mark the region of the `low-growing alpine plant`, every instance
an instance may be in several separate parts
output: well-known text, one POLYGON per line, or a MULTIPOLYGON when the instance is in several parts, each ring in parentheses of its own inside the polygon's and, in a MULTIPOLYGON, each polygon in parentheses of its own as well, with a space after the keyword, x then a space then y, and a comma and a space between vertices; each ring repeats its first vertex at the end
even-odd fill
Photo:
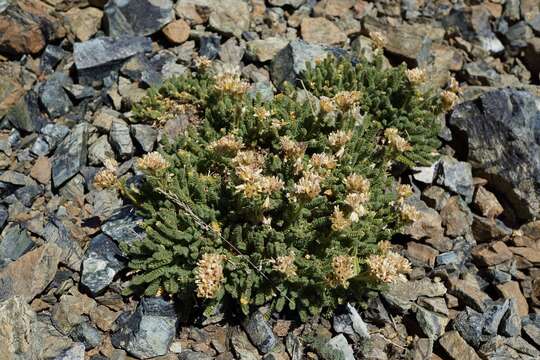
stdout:
MULTIPOLYGON (((247 314, 252 307, 268 304, 276 311, 289 310, 298 313, 303 321, 310 314, 318 314, 359 296, 379 284, 401 280, 410 269, 408 261, 390 249, 389 240, 408 222, 416 220, 419 212, 404 200, 412 194, 411 186, 398 183, 391 173, 392 168, 431 163, 436 155, 439 115, 455 101, 453 88, 444 96, 425 89, 425 74, 417 69, 383 68, 380 52, 374 63, 362 62, 353 66, 350 61, 330 58, 308 67, 296 84, 289 84, 269 102, 248 94, 249 85, 232 69, 214 67, 202 59, 193 73, 170 81, 150 94, 134 111, 137 121, 149 121, 158 126, 183 113, 193 120, 179 138, 164 140, 159 152, 146 154, 135 165, 143 175, 142 183, 136 187, 119 184, 123 191, 139 208, 144 220, 145 237, 122 246, 128 256, 131 277, 126 292, 138 291, 150 296, 163 293, 195 301, 211 313, 215 305, 228 299, 233 301, 247 314)), ((115 185, 114 166, 109 166, 96 177, 97 184, 106 187, 115 185)))

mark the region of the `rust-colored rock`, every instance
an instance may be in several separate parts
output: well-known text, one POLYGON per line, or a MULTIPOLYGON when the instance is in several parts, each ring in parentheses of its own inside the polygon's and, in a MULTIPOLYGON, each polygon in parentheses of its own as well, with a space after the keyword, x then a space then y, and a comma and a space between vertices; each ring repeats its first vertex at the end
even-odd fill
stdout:
POLYGON ((65 35, 65 29, 61 26, 59 21, 50 15, 50 11, 44 4, 39 1, 33 0, 21 0, 11 3, 7 8, 0 16, 0 54, 4 54, 10 56, 17 56, 25 54, 37 54, 44 48, 48 41, 65 35))
POLYGON ((165 36, 171 43, 176 44, 181 44, 185 42, 189 38, 190 34, 190 28, 189 24, 185 21, 181 19, 172 22, 165 26, 162 31, 165 36))
POLYGON ((472 254, 476 261, 482 266, 491 266, 496 265, 502 263, 511 259, 513 255, 509 248, 501 241, 497 241, 491 244, 483 244, 478 246, 473 249, 472 254))
POLYGON ((515 281, 510 281, 505 283, 497 285, 497 288, 501 294, 505 299, 515 298, 517 302, 519 314, 521 316, 525 316, 528 314, 529 310, 528 304, 526 299, 521 291, 519 283, 515 281))
POLYGON ((502 206, 493 193, 487 190, 483 186, 479 186, 475 192, 473 204, 482 214, 484 216, 490 218, 495 218, 503 212, 503 208, 502 206))
POLYGON ((302 37, 306 42, 311 43, 330 45, 340 44, 346 41, 347 37, 334 23, 323 17, 313 18, 305 17, 301 23, 301 33, 302 37))
POLYGON ((420 244, 412 241, 407 244, 407 253, 409 258, 414 261, 415 260, 433 267, 435 263, 435 259, 439 252, 428 245, 420 244))

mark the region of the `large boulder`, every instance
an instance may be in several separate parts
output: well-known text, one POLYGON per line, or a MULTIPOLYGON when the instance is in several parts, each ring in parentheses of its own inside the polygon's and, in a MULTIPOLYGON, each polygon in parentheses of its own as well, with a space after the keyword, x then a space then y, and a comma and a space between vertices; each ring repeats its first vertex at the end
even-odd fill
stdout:
POLYGON ((474 175, 486 178, 488 182, 506 201, 515 210, 515 217, 524 220, 540 216, 540 113, 535 96, 527 92, 508 88, 488 92, 473 100, 464 102, 455 108, 449 119, 449 125, 454 134, 458 155, 465 157, 472 165, 474 175))

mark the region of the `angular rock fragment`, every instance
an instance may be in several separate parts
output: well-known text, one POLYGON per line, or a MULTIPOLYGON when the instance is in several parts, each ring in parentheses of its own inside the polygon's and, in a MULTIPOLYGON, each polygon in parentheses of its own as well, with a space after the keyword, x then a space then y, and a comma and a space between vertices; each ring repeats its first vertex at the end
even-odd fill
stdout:
POLYGON ((141 35, 145 36, 150 35, 158 31, 164 26, 174 19, 173 1, 169 0, 109 0, 104 9, 105 23, 108 34, 112 37, 117 37, 129 35, 141 35))
POLYGON ((56 151, 52 163, 52 171, 53 185, 58 188, 71 178, 86 164, 87 156, 88 125, 85 122, 74 127, 69 135, 61 142, 56 151))

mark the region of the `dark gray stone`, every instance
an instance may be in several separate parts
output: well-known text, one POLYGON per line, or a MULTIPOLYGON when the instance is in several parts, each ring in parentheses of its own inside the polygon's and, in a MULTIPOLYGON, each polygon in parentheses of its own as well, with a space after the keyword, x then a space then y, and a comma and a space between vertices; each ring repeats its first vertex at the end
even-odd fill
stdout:
POLYGON ((214 59, 218 56, 220 49, 221 37, 217 35, 210 35, 208 36, 201 36, 200 39, 199 55, 205 57, 209 59, 214 59))
POLYGON ((120 329, 111 336, 111 342, 115 347, 124 349, 130 354, 140 359, 145 359, 166 354, 170 345, 174 338, 176 333, 177 315, 173 304, 159 298, 143 298, 134 313, 130 316, 121 316, 117 321, 120 329))
POLYGON ((5 119, 10 122, 13 126, 19 130, 27 132, 34 132, 40 129, 45 124, 45 120, 39 111, 38 98, 35 92, 29 91, 11 108, 5 116, 5 119))
POLYGON ((35 244, 30 237, 27 231, 21 228, 20 225, 13 223, 7 226, 1 234, 0 241, 0 261, 6 259, 13 260, 17 259, 35 247, 35 244))
POLYGON ((101 234, 91 240, 82 263, 81 284, 85 287, 95 296, 105 289, 112 281, 117 273, 125 267, 125 261, 122 257, 121 252, 115 242, 105 235, 101 234))
POLYGON ((135 139, 140 148, 145 152, 150 152, 152 151, 157 140, 158 135, 158 131, 150 125, 139 124, 131 125, 131 133, 135 139))
POLYGON ((28 185, 18 189, 15 191, 15 195, 17 198, 24 206, 29 207, 32 205, 34 199, 43 192, 42 187, 36 184, 31 184, 33 185, 28 185))
POLYGON ((120 209, 103 224, 101 228, 104 233, 119 243, 125 242, 130 243, 137 239, 141 239, 144 235, 144 231, 138 224, 144 219, 136 214, 135 208, 128 206, 126 206, 120 209))
POLYGON ((109 135, 109 139, 111 144, 113 148, 121 159, 126 159, 132 155, 134 151, 134 147, 130 135, 130 130, 128 125, 122 120, 118 119, 113 119, 109 135))
POLYGON ((458 314, 454 320, 454 327, 467 342, 476 348, 481 344, 482 331, 483 327, 483 315, 480 313, 468 307, 466 309, 458 314))
POLYGON ((512 337, 517 336, 521 334, 522 326, 518 308, 517 306, 517 302, 513 297, 509 302, 508 308, 499 326, 500 333, 505 336, 512 337))
POLYGON ((475 171, 475 175, 485 178, 493 189, 504 197, 514 210, 517 218, 525 220, 540 216, 540 139, 540 112, 537 108, 534 96, 527 92, 510 89, 503 89, 489 92, 482 95, 477 99, 459 104, 454 110, 449 119, 449 124, 453 131, 457 144, 457 149, 463 152, 475 171))
POLYGON ((88 126, 86 123, 82 123, 75 126, 67 137, 61 142, 56 151, 52 163, 52 173, 53 185, 57 188, 73 177, 86 163, 87 157, 88 126))
POLYGON ((133 81, 139 82, 147 86, 159 86, 162 82, 162 77, 158 70, 158 67, 156 66, 142 54, 140 54, 131 58, 124 64, 120 70, 122 74, 126 76, 133 81))
POLYGON ((512 47, 521 48, 527 47, 527 41, 533 37, 534 35, 532 30, 525 21, 521 21, 509 27, 507 32, 504 34, 506 39, 512 47))
POLYGON ((468 81, 471 85, 494 86, 499 85, 501 80, 500 75, 483 60, 480 60, 475 62, 471 62, 464 65, 463 70, 466 76, 468 81))
POLYGON ((74 341, 82 343, 86 351, 94 348, 100 344, 102 340, 102 335, 99 330, 88 322, 84 322, 79 324, 71 331, 70 336, 74 341))
POLYGON ((301 40, 293 40, 286 47, 279 51, 273 60, 271 66, 271 71, 272 79, 275 85, 279 86, 285 81, 291 83, 295 83, 298 77, 306 68, 306 62, 313 62, 323 59, 330 54, 340 57, 347 55, 342 49, 325 47, 320 45, 307 43, 301 40))
POLYGON ((3 206, 0 205, 0 230, 2 230, 7 221, 7 220, 9 216, 8 210, 3 206))
POLYGON ((48 72, 52 72, 59 62, 66 57, 69 53, 60 47, 55 45, 50 44, 46 46, 46 47, 41 57, 41 61, 40 66, 43 71, 48 72))
POLYGON ((416 319, 420 327, 425 335, 430 339, 435 341, 442 335, 444 334, 446 325, 448 324, 448 318, 435 312, 430 311, 422 307, 418 306, 416 312, 416 319))
POLYGON ((463 196, 467 203, 471 202, 473 197, 474 191, 473 179, 472 175, 471 166, 469 163, 459 161, 449 156, 443 156, 438 163, 436 171, 436 183, 444 187, 453 192, 463 196))
POLYGON ((51 75, 46 82, 42 84, 39 90, 40 101, 42 105, 51 118, 56 118, 66 114, 70 111, 73 105, 63 88, 67 84, 71 83, 70 77, 66 74, 58 72, 51 75))
POLYGON ((173 1, 169 0, 109 0, 104 8, 104 21, 108 34, 113 37, 117 37, 127 35, 150 35, 158 31, 164 26, 174 19, 173 1))
POLYGON ((86 98, 90 98, 96 96, 96 92, 92 87, 79 84, 66 84, 65 86, 64 84, 64 89, 70 96, 76 100, 81 100, 86 98))
POLYGON ((302 343, 298 337, 291 333, 288 333, 285 339, 285 343, 286 349, 291 359, 292 360, 302 360, 303 358, 304 351, 304 347, 302 343))
POLYGON ((458 264, 460 261, 457 255, 454 251, 450 251, 441 254, 436 257, 436 265, 439 266, 443 266, 447 265, 458 264))
POLYGON ((109 75, 111 71, 117 71, 121 66, 123 61, 137 54, 148 52, 152 51, 151 39, 139 36, 124 36, 116 38, 102 37, 92 39, 85 42, 74 44, 74 61, 80 77, 83 81, 99 79, 103 79, 109 75))
POLYGON ((333 326, 334 330, 338 333, 344 333, 352 337, 357 340, 360 339, 369 339, 370 335, 366 323, 362 319, 358 312, 351 304, 347 304, 344 308, 335 315, 333 319, 333 326))
POLYGON ((252 342, 258 349, 261 353, 265 354, 271 351, 277 344, 277 339, 272 330, 272 329, 266 321, 263 316, 259 311, 255 311, 251 316, 244 321, 244 328, 247 334, 252 342))
POLYGON ((340 357, 344 360, 355 360, 355 357, 352 348, 350 344, 348 344, 347 340, 343 334, 334 337, 328 341, 327 346, 334 350, 335 354, 340 357))
POLYGON ((85 349, 84 344, 80 343, 74 343, 70 348, 62 352, 61 354, 54 358, 54 360, 84 360, 85 356, 85 349))

